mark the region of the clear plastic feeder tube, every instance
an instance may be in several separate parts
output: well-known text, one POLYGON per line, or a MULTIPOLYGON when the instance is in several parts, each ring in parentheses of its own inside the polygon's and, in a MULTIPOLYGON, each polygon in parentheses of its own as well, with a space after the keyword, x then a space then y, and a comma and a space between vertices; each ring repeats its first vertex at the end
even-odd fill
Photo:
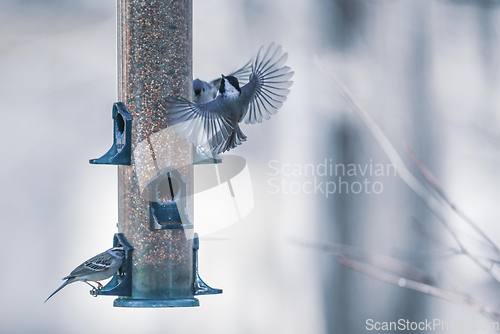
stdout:
POLYGON ((132 297, 121 297, 115 300, 115 306, 136 307, 195 306, 199 303, 194 297, 193 250, 193 195, 193 150, 191 145, 168 128, 162 105, 168 96, 189 98, 192 94, 192 0, 161 1, 147 0, 118 0, 118 95, 132 117, 131 166, 118 166, 118 204, 119 208, 118 229, 134 247, 132 271, 132 297), (176 219, 174 214, 167 223, 152 214, 159 208, 168 213, 169 203, 175 203, 183 219, 176 219), (152 228, 152 221, 161 228, 152 228))

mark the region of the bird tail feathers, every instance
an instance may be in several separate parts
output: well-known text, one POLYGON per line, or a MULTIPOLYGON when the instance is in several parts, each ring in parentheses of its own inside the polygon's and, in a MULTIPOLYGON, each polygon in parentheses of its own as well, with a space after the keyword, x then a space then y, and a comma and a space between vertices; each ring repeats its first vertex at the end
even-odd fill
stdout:
POLYGON ((77 280, 73 277, 70 277, 56 290, 43 302, 45 303, 47 301, 54 295, 67 285, 76 281, 77 280))
POLYGON ((237 146, 241 144, 247 140, 247 136, 242 132, 238 124, 236 126, 230 136, 226 141, 221 143, 216 149, 216 152, 219 153, 224 152, 237 147, 237 146))

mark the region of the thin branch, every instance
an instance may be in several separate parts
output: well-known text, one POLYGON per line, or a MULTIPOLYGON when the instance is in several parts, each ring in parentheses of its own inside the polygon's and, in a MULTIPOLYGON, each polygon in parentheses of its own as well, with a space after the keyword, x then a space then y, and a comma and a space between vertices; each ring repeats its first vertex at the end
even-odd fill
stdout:
POLYGON ((336 243, 325 243, 319 244, 297 239, 290 238, 285 241, 304 247, 313 248, 322 251, 331 253, 337 256, 337 260, 341 265, 386 283, 423 293, 458 304, 465 305, 480 313, 488 316, 496 320, 500 320, 500 312, 494 308, 472 298, 463 292, 456 289, 454 291, 440 288, 435 285, 430 284, 433 280, 421 270, 410 266, 398 260, 375 253, 366 251, 359 248, 336 243))
POLYGON ((399 260, 355 247, 342 244, 329 242, 320 244, 292 238, 288 238, 286 241, 302 247, 312 248, 333 254, 339 256, 345 256, 357 261, 366 262, 371 264, 376 267, 384 269, 408 278, 422 282, 429 282, 432 280, 423 270, 410 266, 399 260))
POLYGON ((398 276, 390 273, 384 272, 378 269, 364 263, 352 260, 345 256, 339 255, 337 258, 339 263, 351 269, 359 272, 383 282, 398 286, 430 295, 459 304, 465 305, 480 313, 488 316, 496 320, 500 320, 500 313, 494 308, 472 298, 464 293, 451 291, 434 286, 398 276))
MULTIPOLYGON (((396 150, 382 131, 371 117, 361 105, 357 101, 346 86, 339 80, 335 76, 326 62, 320 58, 323 63, 323 66, 329 73, 328 77, 334 84, 339 93, 344 99, 375 139, 389 159, 396 167, 397 174, 413 191, 433 213, 456 242, 461 253, 467 256, 478 266, 490 275, 491 277, 500 282, 500 278, 495 275, 492 270, 493 266, 485 266, 479 259, 472 255, 462 242, 453 228, 449 224, 445 218, 446 216, 443 205, 409 170, 396 150)), ((484 239, 488 242, 489 239, 484 239)), ((496 247, 493 243, 492 246, 496 247)))
POLYGON ((489 247, 498 255, 500 255, 500 250, 492 240, 463 212, 453 203, 448 195, 444 191, 437 180, 425 165, 421 161, 416 155, 411 148, 407 144, 406 150, 410 158, 419 170, 424 177, 437 193, 452 210, 457 214, 472 228, 487 241, 487 244, 482 244, 489 247))

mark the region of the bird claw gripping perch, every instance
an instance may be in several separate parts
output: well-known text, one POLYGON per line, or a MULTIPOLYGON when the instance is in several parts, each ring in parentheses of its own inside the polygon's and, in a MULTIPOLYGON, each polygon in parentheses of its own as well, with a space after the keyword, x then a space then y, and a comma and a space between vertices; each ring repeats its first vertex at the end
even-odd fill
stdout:
POLYGON ((94 296, 92 297, 97 297, 99 294, 100 289, 98 288, 93 287, 89 292, 90 292, 90 295, 94 296))

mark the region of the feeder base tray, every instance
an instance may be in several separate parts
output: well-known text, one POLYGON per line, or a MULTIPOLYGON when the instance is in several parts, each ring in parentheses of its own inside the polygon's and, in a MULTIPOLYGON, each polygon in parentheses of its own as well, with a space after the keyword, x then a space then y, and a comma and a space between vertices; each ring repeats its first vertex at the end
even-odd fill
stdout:
POLYGON ((166 300, 144 299, 134 299, 122 298, 118 298, 114 300, 113 307, 121 307, 144 308, 153 308, 176 307, 194 307, 199 306, 199 302, 197 298, 179 299, 166 300))

